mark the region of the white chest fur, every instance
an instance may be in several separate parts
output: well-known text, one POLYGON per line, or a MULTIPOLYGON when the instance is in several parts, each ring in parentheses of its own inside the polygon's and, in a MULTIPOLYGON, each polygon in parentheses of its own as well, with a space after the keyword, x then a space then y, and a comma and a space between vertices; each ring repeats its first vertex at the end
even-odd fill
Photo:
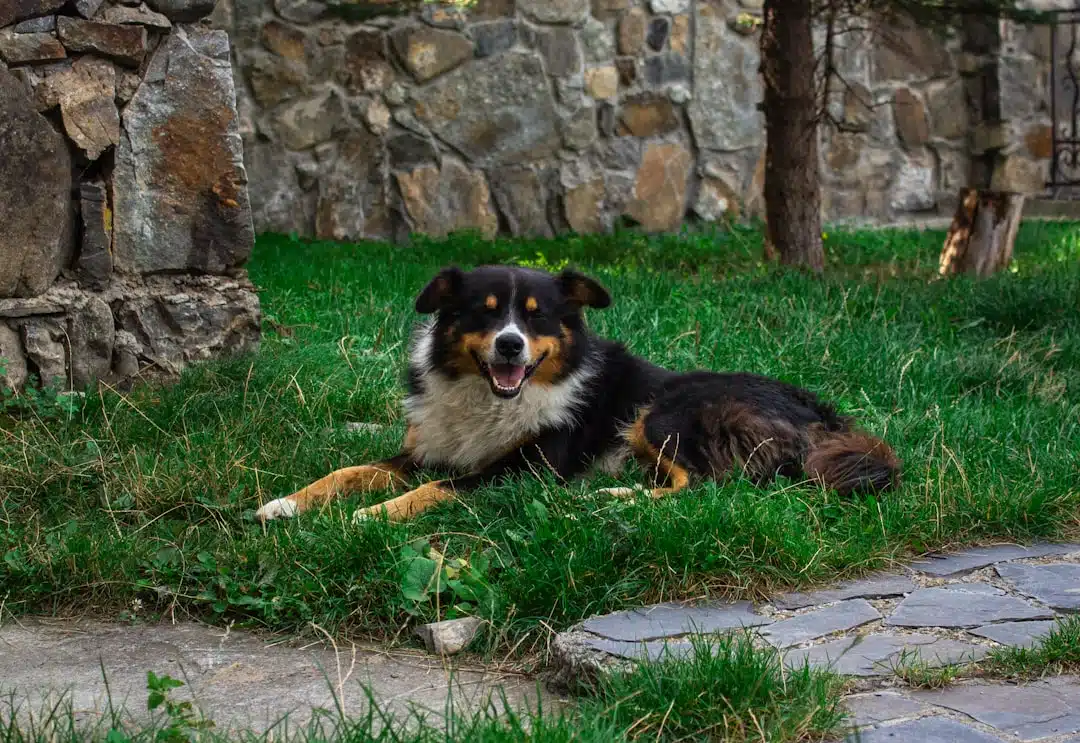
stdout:
POLYGON ((431 344, 430 327, 420 329, 410 359, 421 372, 423 392, 405 398, 406 417, 413 430, 413 454, 428 466, 448 466, 465 471, 474 471, 492 462, 526 439, 544 428, 572 423, 580 410, 584 388, 594 373, 587 366, 557 385, 545 386, 527 384, 516 398, 507 400, 496 397, 491 391, 487 381, 475 375, 467 375, 451 380, 431 369, 429 359, 431 344))

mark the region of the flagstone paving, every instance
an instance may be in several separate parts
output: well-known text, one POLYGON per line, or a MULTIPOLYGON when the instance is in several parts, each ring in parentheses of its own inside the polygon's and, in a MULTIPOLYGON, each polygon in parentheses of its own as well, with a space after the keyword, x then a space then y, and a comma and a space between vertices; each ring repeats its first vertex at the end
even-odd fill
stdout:
POLYGON ((845 740, 872 743, 999 743, 1006 741, 1039 741, 1043 743, 1080 743, 1080 678, 1060 677, 1022 685, 990 681, 963 681, 937 691, 914 691, 897 683, 895 671, 901 665, 918 661, 932 667, 967 663, 984 657, 998 646, 1030 647, 1044 637, 1063 616, 1080 611, 1080 544, 1041 544, 1032 546, 998 545, 929 556, 896 571, 881 573, 815 591, 784 594, 757 605, 741 602, 670 603, 590 618, 556 637, 553 646, 555 684, 569 684, 578 678, 627 667, 640 659, 690 653, 693 635, 711 635, 741 631, 750 633, 761 646, 775 649, 788 669, 811 665, 853 678, 857 692, 846 699, 851 732, 845 740))

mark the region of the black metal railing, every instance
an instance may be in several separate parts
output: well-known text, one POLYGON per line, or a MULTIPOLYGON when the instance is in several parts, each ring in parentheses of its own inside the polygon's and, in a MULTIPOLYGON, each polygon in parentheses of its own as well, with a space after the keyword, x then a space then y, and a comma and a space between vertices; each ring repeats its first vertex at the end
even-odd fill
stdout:
POLYGON ((1080 185, 1080 8, 1047 12, 1050 35, 1050 77, 1049 81, 1051 117, 1051 165, 1047 186, 1054 195, 1063 190, 1071 191, 1080 185))

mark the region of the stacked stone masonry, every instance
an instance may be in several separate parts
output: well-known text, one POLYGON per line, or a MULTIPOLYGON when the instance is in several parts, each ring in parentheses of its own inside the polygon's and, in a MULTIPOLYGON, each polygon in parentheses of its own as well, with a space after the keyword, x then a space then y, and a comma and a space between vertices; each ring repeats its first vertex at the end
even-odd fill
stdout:
POLYGON ((754 644, 777 654, 778 661, 791 670, 810 665, 848 678, 852 692, 845 701, 851 729, 848 741, 977 741, 995 743, 1012 740, 1070 743, 1080 742, 1080 678, 1061 676, 1023 685, 994 681, 966 680, 938 690, 915 690, 901 680, 904 667, 962 666, 984 658, 996 647, 1031 647, 1040 643, 1063 619, 1080 612, 1080 544, 1039 544, 1031 546, 1001 545, 974 548, 957 553, 932 555, 895 572, 876 574, 821 590, 784 594, 754 605, 750 602, 668 603, 593 617, 556 636, 553 645, 553 681, 558 688, 590 681, 600 674, 623 670, 644 659, 688 655, 723 634, 747 632, 754 644))
POLYGON ((251 251, 254 239, 227 34, 198 21, 214 10, 211 0, 6 0, 0 4, 0 387, 19 389, 30 379, 65 390, 79 390, 96 381, 125 379, 151 370, 172 374, 193 361, 257 347, 260 335, 259 301, 242 268, 251 251))
MULTIPOLYGON (((460 229, 527 236, 608 231, 621 219, 656 232, 677 231, 686 220, 711 222, 761 214, 765 128, 760 110, 760 0, 478 0, 466 9, 423 2, 413 13, 378 14, 388 2, 333 0, 220 0, 213 21, 233 37, 241 125, 257 229, 337 239, 395 239, 414 231, 439 237, 460 229)), ((864 24, 837 35, 838 65, 846 83, 833 82, 829 108, 836 125, 821 129, 825 218, 889 220, 951 213, 959 187, 993 177, 995 186, 1032 193, 1043 189, 1049 162, 1048 47, 1046 28, 997 23, 987 39, 966 26, 949 39, 903 23, 864 24)))

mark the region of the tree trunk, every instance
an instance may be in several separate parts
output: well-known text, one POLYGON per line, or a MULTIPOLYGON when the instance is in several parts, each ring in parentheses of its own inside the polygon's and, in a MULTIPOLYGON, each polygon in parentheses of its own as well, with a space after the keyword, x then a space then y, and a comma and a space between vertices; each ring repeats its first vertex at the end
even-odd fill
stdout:
POLYGON ((771 245, 782 263, 821 272, 824 266, 820 211, 820 182, 817 129, 818 102, 815 81, 815 54, 813 45, 811 0, 765 0, 761 50, 764 79, 764 111, 766 122, 766 155, 764 189, 767 231, 766 246, 771 245))
POLYGON ((1024 194, 964 188, 960 193, 959 203, 943 247, 939 264, 939 274, 973 273, 982 279, 1006 267, 1012 259, 1013 248, 1023 209, 1024 194))

